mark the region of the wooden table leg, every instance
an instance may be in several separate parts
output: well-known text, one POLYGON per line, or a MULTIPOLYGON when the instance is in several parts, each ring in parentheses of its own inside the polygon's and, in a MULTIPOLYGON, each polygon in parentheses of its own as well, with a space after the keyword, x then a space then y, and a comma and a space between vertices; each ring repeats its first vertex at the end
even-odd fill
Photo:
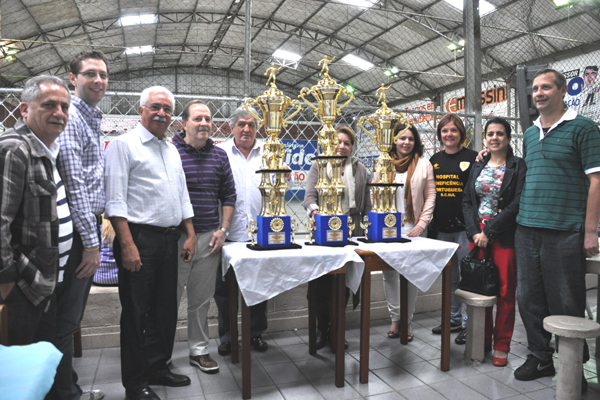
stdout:
POLYGON ((337 314, 335 336, 335 383, 336 387, 344 387, 344 373, 345 351, 344 345, 345 341, 345 274, 335 274, 334 279, 336 283, 337 305, 335 313, 337 314))
POLYGON ((442 275, 442 321, 441 344, 441 371, 449 371, 450 367, 450 323, 451 289, 452 267, 450 261, 443 270, 442 275))
POLYGON ((242 295, 242 399, 251 399, 251 325, 251 319, 250 310, 242 295))
POLYGON ((336 279, 337 275, 331 275, 332 292, 331 301, 331 308, 330 336, 331 346, 335 353, 337 342, 337 333, 336 335, 338 324, 338 315, 337 311, 338 309, 338 305, 337 301, 339 296, 338 289, 337 281, 336 279))
POLYGON ((360 332, 360 345, 359 380, 361 384, 368 383, 369 359, 370 324, 370 316, 371 280, 371 271, 365 268, 362 279, 361 286, 361 309, 360 332))
POLYGON ((238 290, 239 290, 235 274, 233 269, 231 266, 227 273, 228 286, 229 290, 229 302, 230 324, 231 346, 231 360, 234 364, 239 362, 238 337, 238 290))
POLYGON ((74 333, 73 340, 74 344, 73 357, 76 358, 81 358, 82 356, 82 340, 81 329, 78 330, 78 331, 74 333))
POLYGON ((308 320, 309 324, 308 328, 309 346, 309 355, 316 355, 317 351, 316 350, 316 298, 315 284, 314 281, 308 281, 308 320))
POLYGON ((407 335, 408 337, 408 305, 407 307, 408 299, 407 290, 408 282, 406 278, 402 275, 400 275, 400 341, 402 345, 408 344, 407 335))

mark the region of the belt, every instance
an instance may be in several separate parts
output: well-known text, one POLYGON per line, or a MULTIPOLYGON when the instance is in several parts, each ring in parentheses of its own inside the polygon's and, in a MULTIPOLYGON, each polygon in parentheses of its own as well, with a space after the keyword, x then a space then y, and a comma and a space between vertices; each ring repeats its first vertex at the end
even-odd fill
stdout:
POLYGON ((139 224, 128 222, 130 223, 128 223, 130 227, 136 227, 140 229, 143 229, 163 234, 163 235, 167 235, 172 234, 178 231, 179 227, 177 226, 165 227, 161 227, 145 224, 139 224))

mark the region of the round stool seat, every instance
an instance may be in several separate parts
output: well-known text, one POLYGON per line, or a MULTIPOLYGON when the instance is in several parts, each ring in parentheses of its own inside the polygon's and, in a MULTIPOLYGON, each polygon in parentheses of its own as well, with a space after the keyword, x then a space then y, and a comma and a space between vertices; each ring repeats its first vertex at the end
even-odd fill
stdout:
POLYGON ((589 273, 600 274, 600 254, 597 254, 592 257, 588 258, 586 262, 586 273, 589 273))
POLYGON ((460 302, 473 306, 478 307, 490 307, 496 304, 497 298, 496 296, 487 296, 459 289, 458 288, 455 292, 455 299, 460 302))
POLYGON ((571 338, 581 338, 579 339, 594 338, 600 336, 600 324, 591 320, 579 317, 557 315, 545 317, 543 323, 544 330, 562 337, 571 338))

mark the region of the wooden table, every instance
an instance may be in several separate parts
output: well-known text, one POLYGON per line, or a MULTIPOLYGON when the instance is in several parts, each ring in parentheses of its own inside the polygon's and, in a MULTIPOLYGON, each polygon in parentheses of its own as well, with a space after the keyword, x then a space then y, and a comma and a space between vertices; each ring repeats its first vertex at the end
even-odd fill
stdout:
MULTIPOLYGON (((368 383, 369 359, 370 312, 371 286, 371 272, 378 271, 395 270, 378 256, 378 255, 371 251, 356 249, 355 251, 365 262, 365 269, 363 275, 361 286, 360 350, 360 367, 359 371, 360 383, 368 383)), ((442 275, 442 323, 441 346, 441 371, 449 371, 450 367, 450 318, 451 286, 451 261, 449 261, 443 270, 442 275)), ((400 326, 401 344, 407 344, 408 323, 407 320, 407 280, 400 274, 401 293, 400 318, 400 326)))
MULTIPOLYGON (((248 400, 251 396, 251 323, 249 305, 257 304, 302 284, 310 282, 326 274, 332 274, 334 283, 332 302, 336 304, 332 313, 332 331, 334 347, 336 356, 335 379, 336 386, 340 387, 344 386, 344 351, 345 289, 346 285, 357 291, 363 274, 364 262, 352 249, 340 248, 326 248, 319 246, 307 246, 300 250, 278 250, 270 252, 253 251, 246 248, 246 243, 230 243, 223 246, 222 267, 228 275, 230 307, 230 322, 232 353, 232 363, 239 363, 237 314, 239 292, 242 296, 241 327, 242 347, 242 397, 248 400)), ((309 353, 316 354, 316 334, 309 337, 309 353)), ((315 325, 315 307, 314 302, 309 302, 309 320, 315 325)), ((314 290, 309 291, 309 297, 314 298, 314 290)))

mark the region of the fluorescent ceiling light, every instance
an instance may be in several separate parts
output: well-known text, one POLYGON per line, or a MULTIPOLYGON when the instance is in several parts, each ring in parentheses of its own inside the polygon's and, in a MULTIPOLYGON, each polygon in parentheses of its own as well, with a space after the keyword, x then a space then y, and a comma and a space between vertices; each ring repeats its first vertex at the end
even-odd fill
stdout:
POLYGON ((365 71, 370 69, 374 67, 374 64, 359 57, 352 54, 349 54, 345 56, 342 60, 349 64, 357 67, 365 71))
POLYGON ((553 2, 556 8, 561 8, 570 5, 571 1, 567 0, 553 0, 553 2))
POLYGON ((120 20, 122 26, 140 25, 145 24, 152 24, 157 22, 157 14, 137 14, 135 15, 130 15, 121 17, 120 20))
POLYGON ((144 53, 153 52, 154 50, 154 46, 148 45, 146 46, 130 47, 125 49, 125 53, 129 55, 140 55, 144 53))
POLYGON ((279 49, 274 52, 272 56, 276 58, 277 58, 294 62, 298 62, 302 57, 298 54, 287 51, 285 50, 279 49))
MULTIPOLYGON (((480 12, 480 16, 483 16, 492 12, 497 8, 486 0, 480 0, 479 3, 480 12)), ((449 4, 461 11, 463 11, 463 0, 443 0, 445 1, 449 4)))
POLYGON ((376 4, 378 0, 339 0, 339 2, 353 6, 365 8, 369 8, 376 4))

